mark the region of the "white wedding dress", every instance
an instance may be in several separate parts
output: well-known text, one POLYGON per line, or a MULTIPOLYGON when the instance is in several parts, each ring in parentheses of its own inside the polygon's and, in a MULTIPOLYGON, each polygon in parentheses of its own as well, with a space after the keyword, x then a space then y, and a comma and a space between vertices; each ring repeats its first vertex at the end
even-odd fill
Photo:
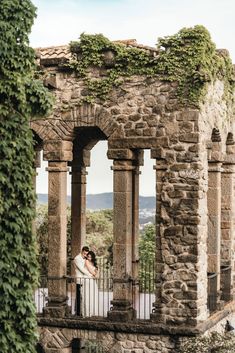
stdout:
MULTIPOLYGON (((98 316, 99 314, 99 293, 98 288, 97 279, 92 276, 92 274, 91 274, 85 278, 84 279, 84 288, 83 292, 84 296, 84 317, 98 316)), ((93 267, 93 272, 95 269, 95 267, 93 267)))

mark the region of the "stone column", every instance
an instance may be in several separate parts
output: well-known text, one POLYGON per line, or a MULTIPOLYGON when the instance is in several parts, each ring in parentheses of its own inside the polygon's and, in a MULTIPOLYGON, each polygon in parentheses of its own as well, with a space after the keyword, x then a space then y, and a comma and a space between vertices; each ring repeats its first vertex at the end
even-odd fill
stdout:
POLYGON ((135 169, 134 167, 132 174, 133 178, 132 207, 132 213, 133 211, 132 218, 132 267, 133 289, 133 300, 136 306, 139 298, 139 284, 138 280, 139 276, 139 177, 141 173, 138 166, 143 165, 143 151, 136 151, 136 158, 134 162, 135 169))
POLYGON ((232 134, 228 134, 226 145, 226 153, 223 164, 223 171, 221 177, 221 282, 222 300, 228 301, 234 297, 233 279, 234 251, 234 242, 235 236, 234 232, 235 210, 234 202, 235 182, 235 144, 233 139, 232 134), (227 270, 224 269, 227 267, 227 270))
POLYGON ((212 136, 212 146, 211 157, 208 163, 208 190, 207 194, 208 214, 208 235, 207 242, 208 264, 208 273, 217 273, 217 294, 218 298, 217 300, 219 303, 220 293, 220 257, 221 235, 221 174, 222 168, 221 157, 222 159, 221 150, 221 142, 219 132, 214 128, 212 136))
POLYGON ((71 253, 72 259, 80 252, 81 248, 85 245, 86 233, 86 175, 87 177, 86 167, 90 165, 90 151, 85 150, 81 150, 79 154, 76 154, 71 164, 71 181, 72 185, 71 192, 71 253))
POLYGON ((66 291, 66 281, 65 277, 67 273, 67 170, 68 172, 67 161, 71 159, 72 155, 71 151, 72 147, 71 143, 66 141, 47 141, 44 145, 44 159, 48 160, 48 204, 48 233, 49 237, 48 256, 48 302, 47 307, 44 308, 44 314, 53 317, 64 317, 66 312, 66 302, 67 298, 66 291))
POLYGON ((163 247, 162 244, 163 239, 162 234, 161 227, 161 223, 164 219, 164 215, 162 213, 162 193, 164 184, 164 180, 167 169, 167 166, 163 160, 159 159, 158 153, 154 149, 151 152, 151 158, 156 158, 156 165, 154 168, 156 171, 156 242, 155 269, 156 273, 155 282, 155 301, 153 305, 154 309, 152 314, 149 315, 152 320, 157 320, 160 322, 164 322, 164 316, 162 312, 162 308, 164 307, 164 299, 162 294, 163 284, 162 277, 164 269, 164 260, 162 254, 163 247))
POLYGON ((134 158, 132 151, 126 150, 110 151, 109 149, 108 154, 108 158, 115 158, 112 167, 113 171, 114 193, 113 197, 114 219, 113 229, 114 233, 113 258, 114 273, 113 284, 113 292, 112 309, 108 313, 108 318, 112 320, 125 321, 133 319, 135 316, 135 312, 132 306, 132 253, 133 249, 132 240, 133 225, 132 227, 133 215, 133 173, 134 167, 131 159, 134 158))

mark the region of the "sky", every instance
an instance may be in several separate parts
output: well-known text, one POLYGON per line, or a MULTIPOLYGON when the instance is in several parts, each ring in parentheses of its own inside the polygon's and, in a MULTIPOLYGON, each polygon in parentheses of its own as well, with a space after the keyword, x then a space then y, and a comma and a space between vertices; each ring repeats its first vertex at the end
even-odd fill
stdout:
MULTIPOLYGON (((101 33, 111 40, 126 39, 136 39, 138 43, 155 46, 159 38, 177 33, 182 27, 192 27, 196 25, 203 25, 208 29, 217 48, 226 48, 229 52, 233 62, 235 63, 235 0, 230 0, 31 0, 37 8, 37 16, 30 37, 30 43, 33 48, 68 44, 71 40, 78 40, 81 33, 93 34, 101 33)), ((101 141, 93 148, 91 158, 91 166, 88 170, 87 187, 87 192, 92 194, 112 191, 112 173, 110 169, 112 162, 106 159, 107 144, 101 141)), ((140 178, 140 195, 155 195, 155 174, 153 168, 154 161, 150 159, 148 150, 145 154, 145 165, 142 169, 142 174, 140 178)), ((38 169, 37 188, 37 193, 47 193, 47 178, 45 170, 46 163, 42 162, 42 168, 38 169)), ((68 185, 68 195, 71 189, 68 185)))

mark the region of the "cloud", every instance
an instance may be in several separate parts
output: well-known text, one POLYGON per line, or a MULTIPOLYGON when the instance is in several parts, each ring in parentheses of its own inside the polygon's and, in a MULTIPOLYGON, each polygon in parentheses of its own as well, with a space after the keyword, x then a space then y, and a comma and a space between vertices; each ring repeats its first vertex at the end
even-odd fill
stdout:
POLYGON ((232 0, 225 0, 222 2, 219 0, 196 0, 167 0, 163 1, 159 0, 88 0, 36 0, 35 4, 38 8, 38 15, 30 38, 31 42, 34 47, 64 44, 68 43, 72 40, 77 40, 82 32, 89 33, 102 33, 112 40, 134 38, 140 43, 150 45, 155 45, 158 37, 175 34, 183 27, 191 27, 197 24, 204 25, 210 32, 218 48, 226 48, 229 50, 233 60, 235 62, 234 22, 235 4, 232 0))

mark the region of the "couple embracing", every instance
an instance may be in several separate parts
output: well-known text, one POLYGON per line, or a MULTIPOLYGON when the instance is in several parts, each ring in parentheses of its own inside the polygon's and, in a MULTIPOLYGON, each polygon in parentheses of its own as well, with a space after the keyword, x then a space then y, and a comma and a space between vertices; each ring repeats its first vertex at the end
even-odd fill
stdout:
MULTIPOLYGON (((94 316, 98 315, 98 287, 97 283, 98 273, 98 268, 96 260, 95 252, 89 250, 88 246, 84 246, 81 251, 81 253, 74 258, 75 272, 76 277, 77 289, 80 293, 80 297, 79 299, 80 303, 77 303, 77 308, 79 307, 80 310, 77 310, 77 313, 86 317, 89 316, 94 316)), ((78 295, 77 300, 78 302, 78 295)))

